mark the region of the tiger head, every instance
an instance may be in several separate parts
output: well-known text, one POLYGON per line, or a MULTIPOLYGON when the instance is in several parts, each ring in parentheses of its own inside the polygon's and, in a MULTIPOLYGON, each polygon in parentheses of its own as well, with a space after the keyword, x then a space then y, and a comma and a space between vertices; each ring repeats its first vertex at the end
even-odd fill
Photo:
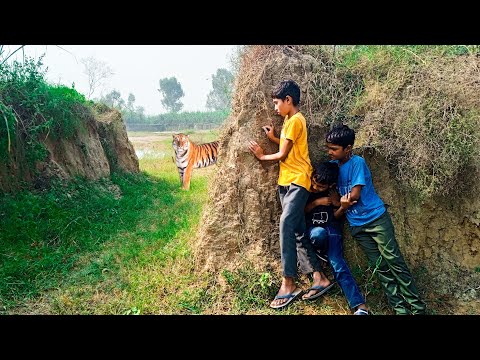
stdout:
POLYGON ((176 153, 180 150, 186 151, 189 147, 190 143, 188 136, 188 135, 183 134, 179 133, 181 134, 172 134, 173 138, 172 145, 176 153))

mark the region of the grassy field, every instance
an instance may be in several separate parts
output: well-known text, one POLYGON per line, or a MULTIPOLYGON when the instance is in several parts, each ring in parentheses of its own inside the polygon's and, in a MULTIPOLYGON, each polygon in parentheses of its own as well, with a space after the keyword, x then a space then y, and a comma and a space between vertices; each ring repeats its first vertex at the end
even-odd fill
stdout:
MULTIPOLYGON (((0 312, 6 314, 129 314, 198 313, 202 311, 196 304, 200 295, 195 287, 190 289, 193 273, 188 242, 195 234, 207 193, 209 174, 215 171, 214 167, 195 170, 192 177, 191 190, 187 192, 180 190, 180 180, 172 158, 171 133, 129 133, 129 137, 136 150, 150 150, 139 160, 142 173, 135 175, 114 175, 112 179, 94 183, 78 179, 67 186, 59 184, 47 191, 36 193, 24 191, 15 195, 0 194, 0 242, 2 246, 0 254, 0 312)), ((190 134, 193 141, 201 142, 215 140, 217 133, 210 131, 190 134)))

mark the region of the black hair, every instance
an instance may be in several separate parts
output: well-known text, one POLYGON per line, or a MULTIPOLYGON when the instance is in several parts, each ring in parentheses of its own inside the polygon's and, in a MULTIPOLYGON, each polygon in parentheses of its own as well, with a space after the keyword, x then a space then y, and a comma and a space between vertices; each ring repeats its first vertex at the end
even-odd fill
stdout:
POLYGON ((291 79, 289 80, 285 80, 278 84, 273 90, 271 96, 275 99, 280 99, 283 101, 286 99, 287 95, 291 96, 293 105, 296 106, 300 103, 300 89, 297 83, 291 79))
POLYGON ((344 149, 349 145, 353 146, 355 139, 355 134, 354 130, 345 125, 341 124, 343 125, 338 125, 329 130, 325 136, 326 143, 331 143, 337 145, 341 145, 344 149))
POLYGON ((337 182, 339 172, 339 168, 337 164, 338 163, 326 161, 319 164, 317 168, 316 168, 312 177, 317 183, 322 184, 326 184, 331 185, 337 182))

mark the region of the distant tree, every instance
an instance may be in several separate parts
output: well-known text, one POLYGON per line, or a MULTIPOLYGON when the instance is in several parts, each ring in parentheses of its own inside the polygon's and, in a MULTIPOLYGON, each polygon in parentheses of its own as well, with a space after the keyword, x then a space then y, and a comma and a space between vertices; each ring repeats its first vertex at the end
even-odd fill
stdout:
POLYGON ((226 69, 219 68, 216 73, 212 75, 212 86, 213 88, 210 92, 207 97, 206 107, 213 110, 217 111, 224 110, 229 110, 231 106, 231 98, 232 94, 234 77, 232 73, 226 69))
POLYGON ((138 106, 137 105, 135 113, 136 112, 140 117, 144 117, 145 116, 144 113, 145 110, 143 106, 138 106))
POLYGON ((99 101, 107 105, 107 106, 116 108, 120 110, 123 110, 125 106, 125 102, 122 98, 120 92, 114 89, 109 93, 102 97, 101 97, 99 101))
POLYGON ((114 73, 113 70, 108 66, 106 62, 98 60, 93 57, 88 57, 86 58, 82 58, 81 62, 84 66, 84 72, 88 78, 88 86, 89 86, 87 98, 90 99, 90 96, 94 93, 97 88, 105 83, 108 78, 115 74, 114 73))
POLYGON ((130 92, 127 100, 127 104, 126 106, 129 111, 132 112, 134 111, 134 104, 136 99, 134 95, 131 93, 130 92))
POLYGON ((144 123, 146 122, 146 118, 144 113, 145 109, 141 106, 137 106, 134 110, 128 113, 125 117, 125 121, 128 123, 144 123))
POLYGON ((161 102, 165 109, 170 112, 177 113, 183 108, 183 104, 180 100, 184 95, 181 85, 177 80, 175 76, 170 78, 164 78, 159 81, 159 89, 156 89, 159 91, 163 98, 161 102))

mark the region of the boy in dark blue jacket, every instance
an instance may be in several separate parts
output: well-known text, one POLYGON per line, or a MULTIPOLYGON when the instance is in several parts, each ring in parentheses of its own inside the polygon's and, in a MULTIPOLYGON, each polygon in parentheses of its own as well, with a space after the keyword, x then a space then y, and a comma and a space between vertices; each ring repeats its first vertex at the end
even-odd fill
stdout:
MULTIPOLYGON (((334 276, 345 296, 350 307, 356 315, 369 315, 365 304, 365 300, 343 256, 342 223, 334 215, 340 204, 338 194, 335 190, 339 170, 337 164, 332 162, 323 162, 316 169, 313 175, 309 198, 305 210, 307 233, 313 245, 319 252, 327 255, 334 276)), ((300 269, 304 273, 313 273, 315 280, 315 273, 309 263, 309 258, 306 253, 301 247, 301 243, 297 243, 297 247, 300 269)), ((312 300, 320 296, 327 291, 330 286, 326 288, 313 285, 302 298, 306 300, 312 300)))

